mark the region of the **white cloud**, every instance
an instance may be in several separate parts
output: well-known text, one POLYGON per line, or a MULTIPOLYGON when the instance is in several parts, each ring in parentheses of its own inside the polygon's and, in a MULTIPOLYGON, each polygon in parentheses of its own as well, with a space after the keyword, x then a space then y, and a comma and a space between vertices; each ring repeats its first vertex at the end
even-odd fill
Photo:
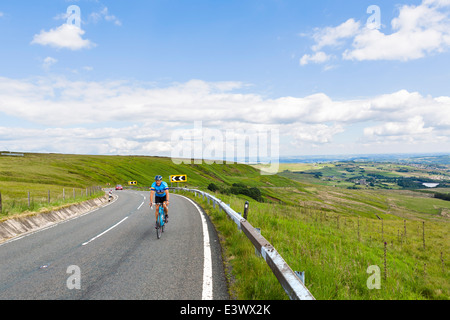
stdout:
POLYGON ((152 127, 144 127, 132 126, 117 128, 107 128, 96 129, 79 127, 75 128, 63 128, 31 129, 16 127, 13 128, 0 126, 0 146, 7 145, 9 150, 17 150, 47 152, 91 154, 144 154, 163 155, 170 152, 170 146, 166 142, 162 143, 161 138, 161 134, 152 127), (140 136, 145 135, 145 140, 135 136, 138 131, 140 136))
POLYGON ((350 19, 335 28, 329 27, 322 29, 320 29, 315 33, 313 37, 317 44, 311 48, 315 51, 321 50, 323 47, 330 46, 339 46, 343 44, 342 40, 345 39, 352 38, 360 32, 361 23, 354 20, 354 19, 350 19))
MULTIPOLYGON (((64 131, 67 127, 68 134, 62 134, 62 142, 54 145, 62 148, 68 142, 76 127, 79 134, 74 139, 79 149, 91 154, 98 144, 98 153, 131 153, 140 154, 158 149, 163 152, 163 145, 168 143, 173 129, 191 127, 195 121, 203 121, 204 127, 223 130, 240 128, 244 129, 279 128, 282 137, 289 137, 298 147, 307 144, 328 145, 334 142, 337 135, 348 136, 347 129, 355 124, 360 127, 359 135, 347 138, 370 142, 397 141, 408 138, 407 142, 416 141, 445 141, 450 145, 450 96, 436 97, 424 96, 417 92, 409 92, 405 90, 369 98, 354 100, 335 100, 322 93, 301 97, 282 97, 275 99, 267 99, 260 95, 238 92, 248 85, 238 82, 222 82, 212 83, 199 80, 193 80, 164 87, 158 87, 153 84, 124 81, 109 81, 99 82, 73 81, 60 77, 36 78, 20 80, 0 77, 0 114, 50 128, 41 132, 35 130, 26 137, 27 129, 15 128, 9 137, 17 133, 14 139, 18 143, 31 148, 33 144, 25 141, 39 140, 36 144, 46 150, 51 147, 40 141, 43 136, 57 137, 49 133, 64 131), (105 129, 87 129, 101 127, 113 123, 115 128, 105 129), (160 136, 151 136, 159 132, 165 132, 160 136)), ((4 135, 0 134, 0 141, 11 139, 4 135)))
POLYGON ((277 99, 265 99, 259 95, 234 92, 246 85, 239 82, 225 82, 211 83, 198 80, 194 80, 165 87, 156 87, 152 84, 147 84, 124 81, 95 82, 71 81, 61 77, 18 80, 0 77, 0 111, 41 124, 75 125, 100 121, 131 121, 142 123, 154 121, 154 112, 167 111, 163 119, 170 121, 192 122, 196 120, 237 122, 253 124, 293 124, 298 123, 315 124, 334 123, 347 124, 368 121, 389 121, 394 122, 420 115, 426 122, 439 126, 450 126, 450 97, 425 97, 416 92, 401 91, 365 99, 337 101, 322 93, 301 97, 281 97, 277 99))
POLYGON ((109 13, 109 9, 106 7, 104 7, 101 11, 97 12, 93 12, 90 16, 91 19, 95 24, 103 19, 106 21, 114 23, 117 26, 122 26, 122 23, 116 16, 109 13))
POLYGON ((57 59, 50 57, 46 57, 43 62, 42 67, 47 70, 53 65, 57 63, 58 61, 57 59))
POLYGON ((300 59, 300 65, 303 66, 309 64, 310 62, 317 63, 323 63, 328 61, 332 58, 324 52, 320 51, 312 55, 306 54, 300 59))
POLYGON ((296 124, 290 127, 288 131, 293 138, 295 143, 299 145, 305 143, 327 144, 332 142, 335 135, 341 133, 345 131, 342 125, 335 125, 315 124, 311 125, 305 124, 296 124))
MULTIPOLYGON (((358 32, 360 28, 360 23, 355 21, 354 19, 350 19, 339 26, 334 28, 329 27, 322 29, 317 29, 313 37, 316 43, 312 48, 315 53, 311 55, 306 53, 300 60, 300 65, 304 66, 310 63, 315 63, 319 64, 324 63, 330 60, 333 56, 328 54, 321 50, 325 47, 338 47, 344 44, 342 40, 354 37, 358 32)), ((326 69, 329 70, 330 66, 326 69)))
MULTIPOLYGON (((403 5, 399 10, 399 15, 391 21, 392 33, 388 34, 376 29, 367 27, 351 19, 336 27, 330 27, 316 30, 313 36, 315 43, 311 49, 315 52, 329 46, 335 50, 344 45, 344 39, 351 39, 351 45, 346 47, 342 54, 343 60, 355 60, 359 61, 376 60, 384 60, 407 61, 423 58, 431 54, 445 52, 450 46, 450 13, 448 9, 450 5, 449 0, 425 0, 419 5, 403 5)), ((315 60, 316 63, 322 63, 326 61, 315 60)))
POLYGON ((430 133, 433 131, 433 127, 425 128, 425 122, 421 116, 416 116, 401 122, 389 122, 379 126, 365 128, 364 132, 365 136, 371 137, 378 136, 410 136, 422 135, 430 133))
POLYGON ((91 48, 96 45, 89 40, 83 39, 82 36, 86 33, 82 29, 75 26, 67 24, 64 24, 57 28, 46 31, 42 30, 40 33, 35 35, 31 44, 39 44, 45 46, 49 46, 60 49, 62 48, 66 49, 75 50, 87 49, 91 48))

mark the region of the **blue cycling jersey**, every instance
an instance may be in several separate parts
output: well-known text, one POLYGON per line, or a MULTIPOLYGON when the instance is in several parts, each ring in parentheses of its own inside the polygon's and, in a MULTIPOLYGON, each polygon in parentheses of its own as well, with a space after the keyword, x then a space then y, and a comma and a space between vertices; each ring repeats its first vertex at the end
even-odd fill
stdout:
POLYGON ((167 194, 166 193, 165 191, 169 189, 168 186, 169 185, 165 182, 161 182, 160 186, 157 186, 156 182, 155 181, 152 185, 150 190, 153 191, 155 191, 155 195, 159 197, 163 197, 167 194))

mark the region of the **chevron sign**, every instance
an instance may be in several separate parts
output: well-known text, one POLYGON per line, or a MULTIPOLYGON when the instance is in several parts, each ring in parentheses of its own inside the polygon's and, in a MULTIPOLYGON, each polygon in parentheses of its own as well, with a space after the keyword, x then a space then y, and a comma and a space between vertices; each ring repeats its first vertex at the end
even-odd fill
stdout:
POLYGON ((170 178, 171 182, 187 182, 187 175, 171 175, 170 178))

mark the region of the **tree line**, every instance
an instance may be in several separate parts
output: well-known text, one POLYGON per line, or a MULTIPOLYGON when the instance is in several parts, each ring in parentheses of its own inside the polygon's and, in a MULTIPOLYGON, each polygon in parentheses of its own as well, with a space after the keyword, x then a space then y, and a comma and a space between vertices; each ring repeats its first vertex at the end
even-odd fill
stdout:
POLYGON ((448 201, 450 201, 450 193, 434 193, 434 197, 440 199, 448 201))
POLYGON ((213 192, 219 192, 223 194, 228 194, 226 195, 232 194, 239 195, 239 194, 247 196, 259 202, 263 202, 263 198, 261 192, 258 188, 254 187, 249 187, 245 185, 242 183, 235 183, 230 187, 220 186, 220 187, 216 185, 212 183, 208 185, 208 190, 212 191, 213 192))

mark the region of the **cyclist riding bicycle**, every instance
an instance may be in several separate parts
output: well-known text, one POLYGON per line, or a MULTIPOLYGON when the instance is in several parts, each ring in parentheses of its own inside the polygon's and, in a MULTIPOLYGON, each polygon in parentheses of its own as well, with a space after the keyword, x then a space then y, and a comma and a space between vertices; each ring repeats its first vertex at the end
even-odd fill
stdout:
MULTIPOLYGON (((162 181, 164 179, 159 175, 155 177, 155 181, 152 185, 150 189, 150 206, 152 206, 154 202, 156 205, 156 209, 155 214, 156 222, 158 219, 159 211, 159 207, 162 205, 164 209, 165 217, 165 221, 167 224, 168 218, 169 193, 169 189, 167 183, 162 181), (153 203, 153 198, 155 200, 153 203)), ((155 227, 157 229, 157 221, 155 227)))

